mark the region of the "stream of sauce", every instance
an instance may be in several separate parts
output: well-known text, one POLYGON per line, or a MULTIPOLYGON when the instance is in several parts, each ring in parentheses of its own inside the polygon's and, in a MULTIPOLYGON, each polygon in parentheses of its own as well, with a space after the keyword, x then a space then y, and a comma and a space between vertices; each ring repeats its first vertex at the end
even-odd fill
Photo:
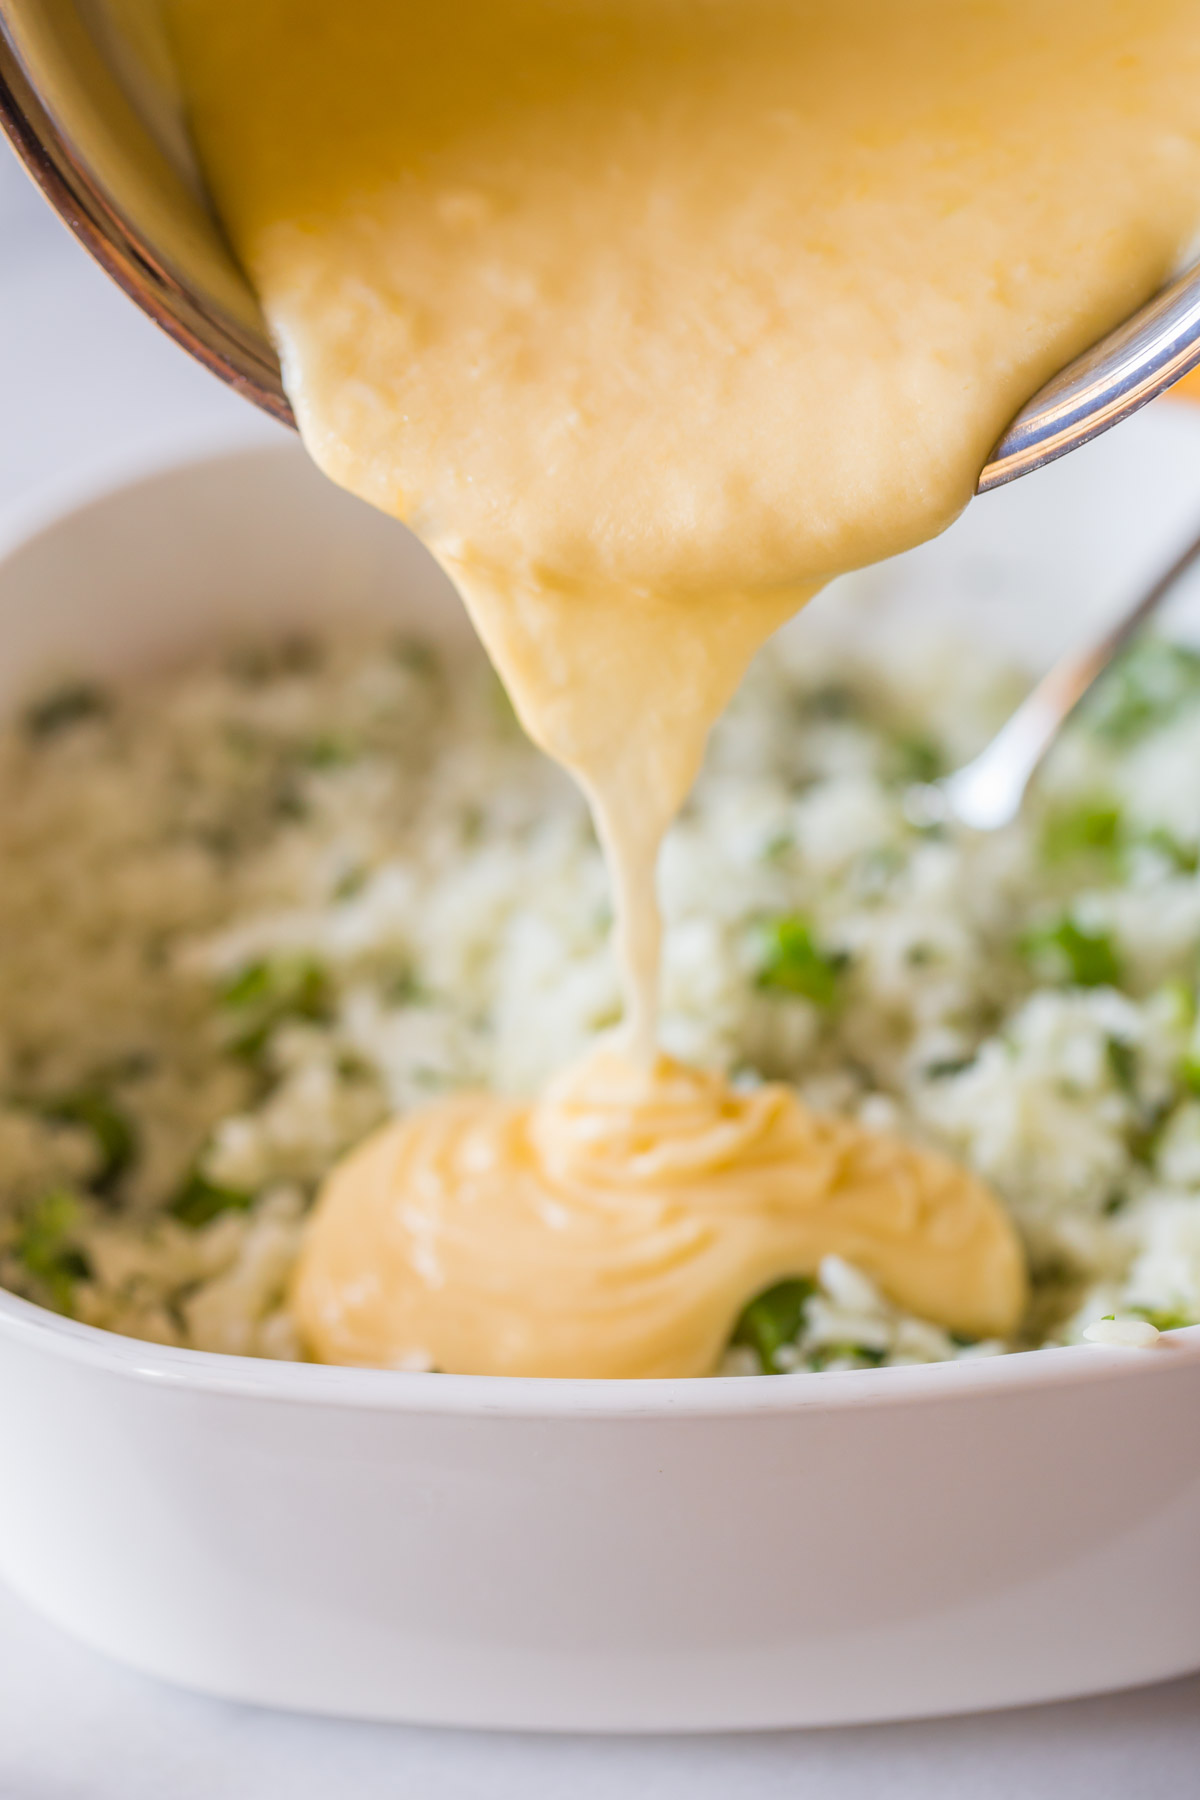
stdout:
POLYGON ((1021 1256, 1000 1206, 966 1171, 898 1142, 809 1116, 783 1088, 746 1096, 656 1056, 657 848, 697 771, 708 732, 764 638, 829 579, 938 533, 961 511, 1000 428, 1045 378, 1144 300, 1184 259, 1200 226, 1200 6, 1190 0, 411 0, 166 0, 193 130, 218 207, 265 306, 305 444, 331 477, 413 526, 454 578, 529 733, 586 788, 612 873, 628 1013, 623 1038, 528 1107, 458 1096, 387 1128, 336 1171, 319 1201, 293 1298, 311 1352, 329 1360, 527 1374, 704 1374, 754 1289, 838 1250, 875 1275, 892 1299, 958 1331, 1008 1334, 1026 1300, 1021 1256))

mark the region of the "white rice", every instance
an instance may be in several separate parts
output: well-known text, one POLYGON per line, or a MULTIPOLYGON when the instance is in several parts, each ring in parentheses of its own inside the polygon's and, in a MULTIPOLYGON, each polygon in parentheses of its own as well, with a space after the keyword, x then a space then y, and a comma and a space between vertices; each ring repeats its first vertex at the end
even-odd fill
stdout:
MULTIPOLYGON (((307 1205, 332 1160, 384 1116, 463 1083, 527 1093, 618 1017, 606 879, 586 813, 571 785, 525 743, 493 678, 478 659, 444 668, 421 645, 342 642, 255 649, 116 696, 53 695, 0 742, 0 1284, 99 1326, 157 1341, 283 1359, 301 1354, 283 1300, 307 1205)), ((955 645, 885 668, 787 634, 759 660, 713 743, 706 771, 663 855, 665 1044, 672 1052, 750 1081, 782 1077, 814 1104, 950 1149, 995 1185, 1029 1244, 1037 1297, 1020 1343, 1122 1341, 1200 1318, 1200 1042, 1195 1031, 1200 937, 1200 666, 1183 653, 1143 652, 1060 746, 1020 826, 993 838, 915 829, 904 812, 910 781, 964 757, 1012 702, 1013 680, 955 645)), ((909 1363, 999 1353, 1013 1345, 964 1343, 891 1307, 857 1269, 828 1258, 772 1364, 779 1370, 909 1363)), ((751 1331, 724 1361, 730 1374, 761 1367, 751 1331)))

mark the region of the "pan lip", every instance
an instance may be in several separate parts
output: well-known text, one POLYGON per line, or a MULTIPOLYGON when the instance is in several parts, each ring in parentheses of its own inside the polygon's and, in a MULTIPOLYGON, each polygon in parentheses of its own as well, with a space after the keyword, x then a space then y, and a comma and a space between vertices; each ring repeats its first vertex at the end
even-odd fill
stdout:
POLYGON ((213 302, 199 300, 97 182, 58 121, 39 98, 5 22, 0 5, 0 124, 32 179, 89 254, 154 323, 212 373, 281 423, 295 428, 293 412, 283 388, 279 362, 267 338, 254 336, 213 302))

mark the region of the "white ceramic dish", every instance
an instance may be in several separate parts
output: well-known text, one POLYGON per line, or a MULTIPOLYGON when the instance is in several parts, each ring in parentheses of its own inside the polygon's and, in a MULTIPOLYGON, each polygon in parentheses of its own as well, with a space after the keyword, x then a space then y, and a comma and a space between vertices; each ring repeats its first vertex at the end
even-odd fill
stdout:
MULTIPOLYGON (((555 1729, 717 1729, 882 1719, 1034 1701, 1151 1680, 1200 1666, 1200 1329, 1173 1334, 1149 1353, 1081 1348, 929 1368, 715 1382, 540 1382, 392 1374, 264 1363, 147 1346, 77 1325, 0 1294, 0 1572, 33 1604, 82 1639, 141 1669, 216 1695, 371 1718, 555 1729)), ((111 673, 179 654, 235 624, 311 620, 335 593, 344 614, 413 618, 444 634, 465 629, 448 587, 412 540, 325 484, 291 445, 160 473, 48 522, 0 564, 0 705, 57 665, 111 673)), ((866 614, 898 590, 971 606, 972 629, 1044 649, 1164 555, 1200 507, 1200 419, 1156 413, 1026 486, 982 502, 940 543, 867 582, 866 614)))

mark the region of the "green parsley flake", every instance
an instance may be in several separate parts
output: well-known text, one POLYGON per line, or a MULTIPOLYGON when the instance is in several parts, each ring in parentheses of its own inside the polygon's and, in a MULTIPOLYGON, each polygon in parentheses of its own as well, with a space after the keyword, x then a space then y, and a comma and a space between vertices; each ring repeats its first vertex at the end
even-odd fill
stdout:
POLYGON ((1083 927, 1067 913, 1055 921, 1031 931, 1022 941, 1021 948, 1033 962, 1057 965, 1064 980, 1071 985, 1084 987, 1117 986, 1121 977, 1121 966, 1117 951, 1108 932, 1083 927))
POLYGON ((766 952, 757 974, 757 986, 765 991, 802 997, 821 1007, 830 1008, 838 998, 839 980, 846 958, 822 951, 814 941, 809 923, 797 915, 787 915, 774 920, 765 926, 766 952))
POLYGON ((733 1344, 751 1348, 756 1353, 764 1374, 782 1373, 777 1361, 777 1354, 784 1346, 794 1342, 802 1329, 808 1303, 816 1291, 816 1284, 807 1278, 792 1278, 783 1281, 759 1294, 745 1308, 738 1321, 731 1340, 733 1344))

